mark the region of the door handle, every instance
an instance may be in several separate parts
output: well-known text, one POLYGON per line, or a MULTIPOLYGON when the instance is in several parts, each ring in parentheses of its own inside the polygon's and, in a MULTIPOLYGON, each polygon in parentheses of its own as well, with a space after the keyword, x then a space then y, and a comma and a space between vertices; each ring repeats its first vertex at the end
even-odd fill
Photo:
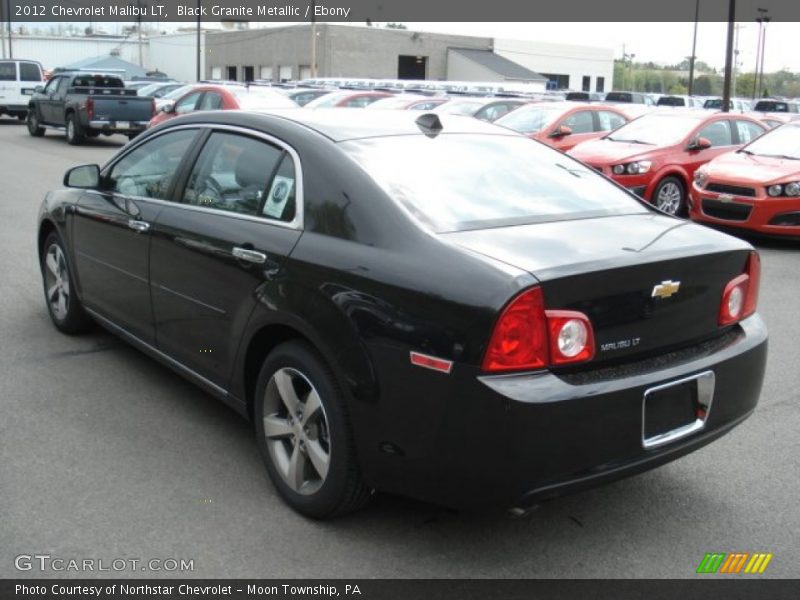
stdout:
POLYGON ((147 232, 150 227, 150 223, 144 221, 133 219, 128 220, 128 227, 133 230, 140 233, 147 232))
POLYGON ((264 264, 267 260, 267 255, 264 253, 240 247, 234 247, 232 251, 233 256, 238 259, 257 264, 264 264))

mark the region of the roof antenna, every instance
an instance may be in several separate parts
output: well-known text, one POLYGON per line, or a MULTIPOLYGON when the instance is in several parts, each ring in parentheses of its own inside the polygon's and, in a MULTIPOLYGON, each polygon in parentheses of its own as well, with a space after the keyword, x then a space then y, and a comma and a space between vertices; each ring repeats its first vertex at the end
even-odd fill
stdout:
POLYGON ((426 136, 430 138, 435 138, 443 129, 442 124, 437 114, 433 113, 428 113, 422 115, 415 120, 415 122, 426 136))

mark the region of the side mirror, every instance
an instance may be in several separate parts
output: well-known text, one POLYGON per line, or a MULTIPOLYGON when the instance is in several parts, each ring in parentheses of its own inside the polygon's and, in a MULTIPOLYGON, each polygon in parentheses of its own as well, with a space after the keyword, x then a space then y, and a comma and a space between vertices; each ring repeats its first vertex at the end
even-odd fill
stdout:
POLYGON ((556 129, 552 131, 549 137, 554 138, 559 138, 567 136, 572 134, 572 130, 569 126, 561 125, 556 128, 556 129))
POLYGON ((100 169, 98 165, 94 164, 84 165, 71 168, 65 174, 63 184, 67 187, 83 189, 95 189, 99 188, 100 180, 100 169))
POLYGON ((166 113, 170 113, 174 112, 175 108, 175 103, 171 101, 169 101, 162 105, 159 111, 162 112, 166 113))
POLYGON ((689 144, 688 149, 691 150, 702 150, 707 149, 712 147, 712 143, 706 138, 699 137, 689 144))

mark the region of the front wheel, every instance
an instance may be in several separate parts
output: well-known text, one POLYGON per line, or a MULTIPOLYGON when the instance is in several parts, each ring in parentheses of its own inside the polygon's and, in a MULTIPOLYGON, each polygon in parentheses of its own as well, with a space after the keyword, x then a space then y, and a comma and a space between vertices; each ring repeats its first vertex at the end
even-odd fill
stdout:
POLYGON ((45 133, 45 129, 41 126, 39 118, 37 113, 35 109, 28 110, 27 119, 27 128, 31 136, 38 137, 42 137, 45 133))
POLYGON ((41 267, 45 297, 49 313, 53 324, 61 331, 68 334, 80 333, 88 329, 91 324, 91 320, 85 312, 75 293, 74 279, 63 244, 59 236, 54 232, 49 234, 43 247, 41 267))
POLYGON ((351 428, 348 420, 343 396, 326 364, 313 348, 301 341, 290 341, 275 348, 266 359, 258 377, 255 394, 254 414, 258 446, 273 484, 286 502, 300 513, 313 518, 332 517, 356 510, 365 504, 371 494, 363 482, 356 459, 351 428))
POLYGON ((66 125, 66 141, 72 145, 79 145, 84 141, 85 137, 77 116, 74 112, 67 116, 66 125))
POLYGON ((656 187, 653 193, 653 202, 657 208, 670 215, 677 216, 685 216, 686 212, 686 192, 683 184, 677 177, 669 176, 661 180, 656 187))

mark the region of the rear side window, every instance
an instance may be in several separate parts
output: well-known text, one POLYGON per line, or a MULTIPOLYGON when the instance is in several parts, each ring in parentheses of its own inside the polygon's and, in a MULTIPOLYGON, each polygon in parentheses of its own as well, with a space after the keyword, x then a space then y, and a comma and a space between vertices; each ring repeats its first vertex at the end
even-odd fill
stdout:
POLYGON ((42 81, 41 71, 39 65, 35 63, 24 62, 20 64, 20 81, 42 81))
POLYGON ((165 200, 169 200, 168 191, 181 161, 196 135, 196 130, 181 130, 161 135, 142 144, 127 154, 113 166, 106 179, 106 189, 122 195, 165 200))
POLYGON ((184 203, 287 222, 293 221, 295 214, 295 174, 293 160, 283 149, 264 141, 237 134, 214 132, 208 140, 192 170, 184 194, 184 203))
POLYGON ((426 227, 436 232, 442 232, 620 214, 646 213, 647 209, 638 201, 586 166, 553 149, 518 136, 490 135, 441 134, 432 139, 419 135, 394 136, 346 141, 339 144, 392 198, 426 227))
POLYGON ((74 77, 72 84, 73 87, 111 88, 123 88, 124 84, 122 80, 115 76, 110 76, 99 74, 94 75, 90 74, 88 75, 79 75, 74 77))
POLYGON ((735 123, 736 125, 739 142, 743 144, 751 141, 762 134, 765 131, 757 125, 748 121, 736 120, 735 123))
POLYGON ((0 62, 0 81, 16 81, 17 75, 16 62, 10 62, 6 61, 4 62, 0 62))

